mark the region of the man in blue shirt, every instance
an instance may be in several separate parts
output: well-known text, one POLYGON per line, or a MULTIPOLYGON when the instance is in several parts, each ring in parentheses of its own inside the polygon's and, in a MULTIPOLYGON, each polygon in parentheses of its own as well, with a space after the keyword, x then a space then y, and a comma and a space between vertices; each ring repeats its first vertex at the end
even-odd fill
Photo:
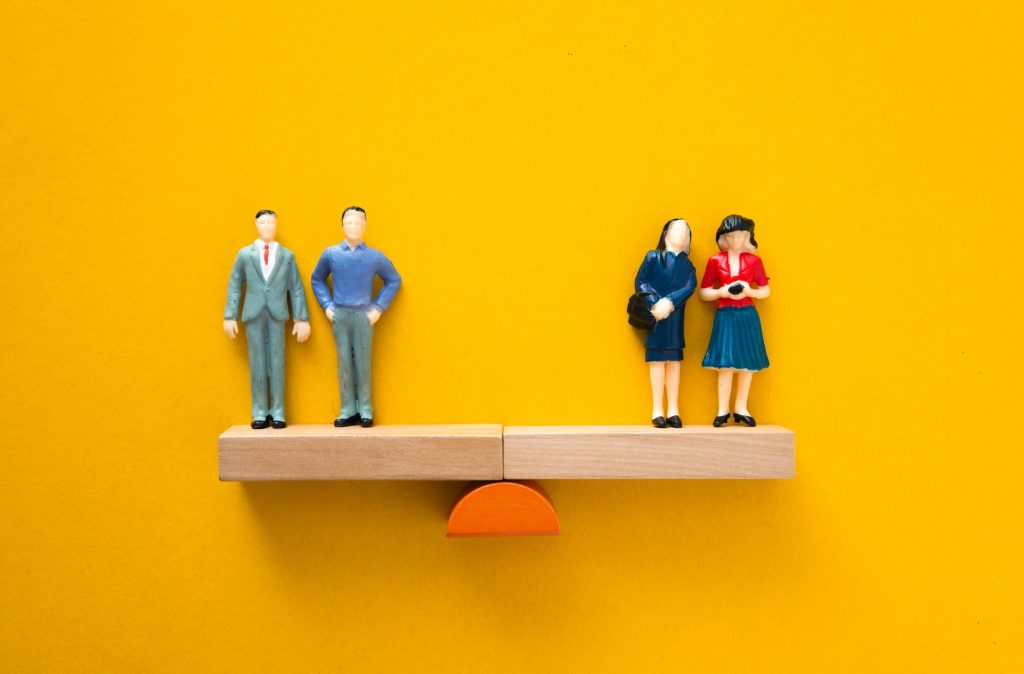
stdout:
POLYGON ((371 398, 371 353, 373 326, 391 303, 401 284, 401 277, 389 259, 381 252, 365 245, 366 213, 361 207, 353 206, 343 211, 342 222, 345 238, 340 244, 329 247, 324 251, 312 273, 312 288, 318 302, 332 323, 337 349, 341 413, 334 423, 336 427, 359 425, 370 428, 373 424, 373 410, 371 398), (374 276, 381 276, 383 285, 376 298, 371 299, 374 276), (331 278, 332 291, 327 284, 328 274, 331 278))

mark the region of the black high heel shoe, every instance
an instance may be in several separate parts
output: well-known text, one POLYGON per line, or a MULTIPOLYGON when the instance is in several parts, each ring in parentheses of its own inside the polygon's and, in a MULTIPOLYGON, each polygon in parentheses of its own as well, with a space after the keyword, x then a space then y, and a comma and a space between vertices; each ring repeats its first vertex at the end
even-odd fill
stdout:
POLYGON ((736 422, 744 424, 749 427, 755 427, 756 423, 755 419, 751 416, 747 416, 734 413, 733 416, 736 422))
POLYGON ((729 414, 720 415, 715 417, 713 421, 713 426, 717 428, 722 426, 726 424, 729 420, 729 414))
POLYGON ((652 419, 652 425, 657 428, 665 428, 668 426, 668 422, 664 416, 660 416, 652 419))
POLYGON ((668 426, 675 428, 682 428, 683 426, 681 419, 678 415, 673 415, 668 418, 667 421, 668 426))

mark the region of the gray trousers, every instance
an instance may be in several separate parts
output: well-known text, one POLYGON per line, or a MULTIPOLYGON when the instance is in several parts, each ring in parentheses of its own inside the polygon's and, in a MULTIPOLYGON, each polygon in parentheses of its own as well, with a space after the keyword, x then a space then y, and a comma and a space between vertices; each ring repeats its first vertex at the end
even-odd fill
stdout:
POLYGON ((270 415, 276 420, 285 421, 284 388, 284 350, 285 330, 284 322, 273 319, 265 308, 259 316, 245 323, 249 359, 252 401, 252 419, 264 419, 270 415))
POLYGON ((373 411, 371 397, 371 359, 373 328, 365 311, 360 310, 337 307, 334 314, 333 332, 337 348, 339 386, 341 402, 340 417, 348 418, 358 414, 363 418, 373 418, 373 411))

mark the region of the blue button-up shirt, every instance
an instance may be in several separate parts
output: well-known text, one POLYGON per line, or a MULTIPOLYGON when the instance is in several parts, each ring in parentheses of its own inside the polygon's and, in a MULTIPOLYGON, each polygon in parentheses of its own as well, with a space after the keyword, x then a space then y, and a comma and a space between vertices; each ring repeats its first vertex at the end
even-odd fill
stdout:
POLYGON ((322 308, 342 307, 367 311, 374 307, 382 312, 388 308, 401 284, 401 277, 389 259, 378 250, 368 247, 363 241, 353 250, 346 240, 339 244, 327 248, 322 254, 312 273, 311 283, 315 297, 322 308), (376 298, 371 301, 374 275, 380 276, 384 284, 376 298), (330 274, 333 293, 326 282, 330 274))

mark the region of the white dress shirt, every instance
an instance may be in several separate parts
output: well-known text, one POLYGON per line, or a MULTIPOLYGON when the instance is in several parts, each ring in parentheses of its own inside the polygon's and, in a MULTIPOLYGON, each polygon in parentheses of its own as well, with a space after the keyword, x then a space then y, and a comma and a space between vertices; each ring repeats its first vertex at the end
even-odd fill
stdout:
POLYGON ((279 244, 275 241, 268 244, 261 239, 257 239, 254 244, 259 260, 264 279, 268 280, 274 266, 276 258, 276 251, 279 244), (265 247, 269 244, 269 262, 264 262, 265 247))

